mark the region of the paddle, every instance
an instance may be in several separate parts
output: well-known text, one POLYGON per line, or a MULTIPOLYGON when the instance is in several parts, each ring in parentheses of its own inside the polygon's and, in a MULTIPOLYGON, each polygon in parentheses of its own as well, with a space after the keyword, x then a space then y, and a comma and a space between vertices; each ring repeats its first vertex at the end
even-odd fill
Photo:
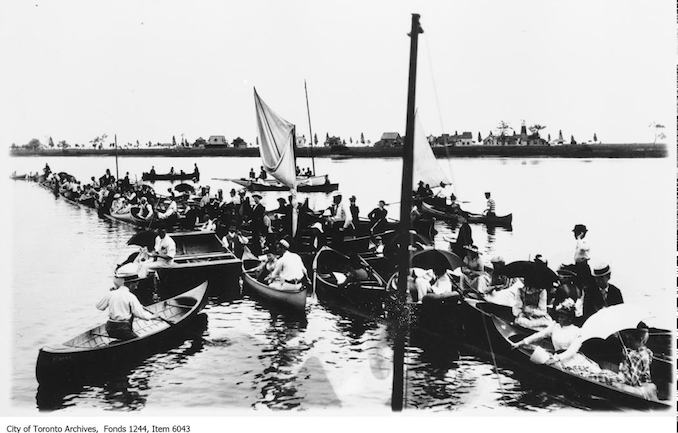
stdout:
MULTIPOLYGON (((175 322, 173 322, 160 316, 158 316, 153 319, 155 320, 160 320, 166 323, 171 326, 175 325, 175 322)), ((155 313, 144 307, 144 310, 152 314, 156 314, 155 313)))

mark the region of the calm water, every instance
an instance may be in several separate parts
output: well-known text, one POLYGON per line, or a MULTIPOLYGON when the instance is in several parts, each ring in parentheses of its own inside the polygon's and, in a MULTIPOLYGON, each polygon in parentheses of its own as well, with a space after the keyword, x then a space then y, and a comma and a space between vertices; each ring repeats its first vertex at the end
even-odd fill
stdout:
MULTIPOLYGON (((18 408, 73 410, 86 408, 154 411, 169 407, 208 408, 212 410, 262 408, 289 409, 340 408, 378 413, 389 411, 391 376, 390 336, 387 325, 368 318, 347 315, 311 300, 306 321, 291 320, 246 297, 228 301, 213 299, 206 309, 207 327, 186 342, 100 382, 58 392, 39 389, 33 373, 39 347, 63 341, 105 318, 93 305, 109 287, 112 268, 133 229, 98 218, 94 211, 76 208, 31 183, 14 182, 12 234, 13 360, 12 402, 18 408)), ((672 160, 456 159, 442 164, 453 171, 458 195, 470 211, 484 208, 484 190, 493 191, 499 214, 514 213, 513 231, 489 231, 482 225, 473 226, 473 239, 487 255, 501 254, 508 262, 542 253, 553 264, 572 260, 571 228, 576 222, 588 225, 593 258, 609 261, 613 270, 612 282, 621 288, 627 301, 655 310, 658 324, 673 328, 675 289, 672 160)), ((408 407, 464 411, 489 409, 544 411, 566 407, 578 409, 608 407, 561 393, 556 387, 546 386, 459 349, 447 342, 412 337, 406 358, 408 407)), ((329 173, 345 196, 356 195, 363 215, 381 199, 391 203, 399 200, 400 160, 345 160, 317 159, 317 173, 329 173)), ((67 171, 82 179, 101 175, 107 167, 115 173, 114 158, 12 158, 9 163, 16 172, 39 171, 47 161, 54 171, 67 171)), ((259 164, 256 158, 208 158, 198 160, 203 183, 228 191, 233 185, 211 177, 240 177, 259 164)), ((157 171, 191 170, 194 160, 185 158, 120 158, 120 175, 128 171, 132 180, 154 164, 157 171)), ((440 224, 437 244, 443 248, 455 234, 452 229, 440 224)), ((326 206, 331 198, 317 193, 311 199, 312 206, 326 206)), ((266 195, 264 203, 273 208, 276 195, 266 195)), ((155 187, 161 191, 172 185, 159 183, 155 187)), ((396 204, 389 212, 394 217, 398 212, 396 204)))

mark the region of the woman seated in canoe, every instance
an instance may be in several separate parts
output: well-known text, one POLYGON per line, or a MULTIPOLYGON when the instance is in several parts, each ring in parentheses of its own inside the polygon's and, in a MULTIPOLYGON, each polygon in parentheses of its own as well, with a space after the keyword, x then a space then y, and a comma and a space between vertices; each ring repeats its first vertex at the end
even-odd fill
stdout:
POLYGON ((275 254, 271 252, 266 254, 266 260, 261 263, 255 270, 255 275, 257 275, 257 280, 263 283, 271 272, 274 270, 277 262, 277 258, 275 254))
POLYGON ((642 395, 643 397, 651 399, 657 399, 657 387, 651 380, 650 368, 653 357, 653 352, 645 346, 649 338, 649 331, 643 324, 636 329, 629 330, 625 330, 620 333, 624 346, 624 359, 619 367, 620 377, 623 382, 621 386, 624 390, 642 395))
POLYGON ((496 256, 491 259, 491 265, 485 269, 489 271, 490 277, 490 282, 485 289, 479 290, 485 300, 495 304, 514 307, 519 291, 524 285, 521 279, 516 277, 507 277, 503 272, 505 265, 505 261, 501 256, 496 256))
POLYGON ((547 291, 538 280, 527 275, 524 279, 524 283, 523 287, 519 288, 516 297, 516 302, 513 306, 512 311, 515 318, 514 323, 525 328, 539 330, 550 326, 553 322, 547 311, 547 291))
POLYGON ((608 370, 601 369, 598 364, 579 352, 583 341, 580 328, 574 325, 575 313, 575 304, 573 300, 567 299, 555 308, 556 320, 544 329, 524 339, 513 344, 514 348, 535 343, 550 336, 555 353, 544 359, 544 363, 553 365, 567 371, 601 382, 611 384, 621 382, 618 374, 608 370))
POLYGON ((463 264, 461 268, 462 273, 461 280, 461 288, 470 288, 481 293, 485 293, 491 282, 490 274, 487 272, 484 262, 479 253, 479 248, 475 245, 469 245, 464 247, 466 254, 463 260, 463 264))
POLYGON ((457 292, 455 290, 447 268, 441 264, 435 264, 432 269, 426 270, 419 268, 412 268, 411 275, 408 281, 408 293, 412 302, 421 303, 424 297, 428 297, 432 299, 441 299, 456 296, 457 292))

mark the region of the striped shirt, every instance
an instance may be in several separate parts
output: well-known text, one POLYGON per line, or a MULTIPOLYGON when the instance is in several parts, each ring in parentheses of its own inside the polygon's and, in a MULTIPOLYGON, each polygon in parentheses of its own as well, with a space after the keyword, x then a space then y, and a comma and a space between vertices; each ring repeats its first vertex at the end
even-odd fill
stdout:
POLYGON ((487 201, 487 207, 486 212, 491 213, 495 213, 495 202, 492 198, 488 198, 487 201))

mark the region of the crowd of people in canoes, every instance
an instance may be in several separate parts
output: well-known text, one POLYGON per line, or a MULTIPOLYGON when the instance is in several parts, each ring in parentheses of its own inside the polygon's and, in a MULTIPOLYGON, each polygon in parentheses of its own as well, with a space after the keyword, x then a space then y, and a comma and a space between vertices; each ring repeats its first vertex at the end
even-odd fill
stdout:
MULTIPOLYGON (((471 228, 461 212, 457 238, 450 248, 463 262, 454 274, 441 263, 429 269, 411 269, 408 293, 412 302, 420 302, 427 296, 444 297, 454 292, 481 297, 486 301, 511 307, 516 325, 539 331, 514 344, 515 348, 549 337, 557 352, 546 361, 595 380, 633 389, 649 397, 656 397, 656 389, 650 378, 651 351, 646 346, 648 329, 642 327, 623 335, 623 354, 615 362, 591 360, 579 352, 582 343, 580 327, 585 320, 601 309, 624 302, 621 291, 611 283, 611 267, 603 261, 590 266, 591 251, 586 238, 588 230, 584 224, 574 226, 575 250, 571 264, 561 266, 557 274, 551 271, 545 258, 538 254, 524 265, 523 273, 517 272, 498 255, 487 262, 473 242, 471 228)), ((160 197, 148 186, 130 182, 128 173, 117 181, 108 170, 97 180, 94 176, 85 185, 66 173, 54 174, 47 164, 43 172, 42 181, 60 193, 72 193, 71 198, 79 201, 92 196, 103 211, 114 215, 137 206, 139 218, 150 221, 156 216, 161 221, 190 220, 190 226, 218 232, 224 246, 241 258, 248 248, 256 256, 266 255, 256 274, 259 281, 279 290, 289 290, 299 287, 307 277, 307 271, 298 253, 301 248, 299 233, 304 230, 315 234, 311 242, 316 251, 324 241, 338 247, 345 235, 358 231, 360 211, 355 195, 346 202, 340 193, 334 194, 331 206, 322 213, 313 211, 306 201, 298 204, 293 196, 278 199, 279 207, 270 211, 263 206, 261 194, 232 189, 225 196, 220 188, 214 194, 208 185, 178 196, 169 188, 167 196, 160 197), (160 201, 165 201, 164 209, 159 209, 160 201)), ((154 259, 151 266, 171 266, 177 249, 175 243, 161 226, 153 251, 144 251, 135 260, 154 259)), ((127 302, 129 295, 123 290, 104 298, 97 306, 110 309, 111 333, 129 337, 132 328, 122 325, 115 306, 127 302)), ((381 201, 368 215, 368 231, 374 235, 374 248, 384 250, 379 234, 388 214, 385 201, 381 201)), ((414 195, 420 197, 432 197, 428 187, 422 183, 414 195)), ((133 308, 125 314, 148 319, 146 312, 133 308)), ((487 193, 487 212, 494 212, 494 202, 487 193)), ((115 287, 125 287, 118 279, 115 287)), ((417 218, 416 205, 411 216, 417 218)))
POLYGON ((561 265, 557 273, 550 271, 547 260, 539 254, 530 261, 522 263, 522 271, 516 272, 513 264, 507 264, 499 255, 486 262, 472 238, 470 229, 463 220, 456 242, 452 249, 463 261, 461 268, 454 274, 440 264, 430 270, 414 269, 411 275, 409 293, 414 302, 421 301, 424 296, 444 297, 452 294, 478 297, 490 303, 511 307, 515 325, 538 331, 524 340, 514 343, 515 348, 549 338, 556 353, 543 361, 588 378, 656 399, 656 387, 651 380, 650 369, 653 353, 646 345, 649 337, 648 327, 641 323, 637 329, 624 331, 608 351, 601 359, 591 360, 580 352, 583 341, 581 327, 586 320, 600 310, 624 302, 621 290, 610 283, 612 272, 609 264, 599 261, 590 265, 591 251, 586 239, 587 229, 583 224, 574 225, 573 232, 575 241, 573 263, 561 265))
MULTIPOLYGON (((438 191, 434 192, 430 185, 419 180, 417 187, 413 192, 413 198, 416 206, 420 207, 422 202, 427 201, 434 203, 438 200, 444 207, 445 211, 454 214, 468 216, 468 212, 463 211, 460 206, 457 198, 452 189, 452 185, 441 182, 437 187, 438 191)), ((488 217, 496 217, 496 205, 495 201, 492 197, 490 192, 485 192, 484 194, 486 201, 486 207, 481 214, 488 217)))

